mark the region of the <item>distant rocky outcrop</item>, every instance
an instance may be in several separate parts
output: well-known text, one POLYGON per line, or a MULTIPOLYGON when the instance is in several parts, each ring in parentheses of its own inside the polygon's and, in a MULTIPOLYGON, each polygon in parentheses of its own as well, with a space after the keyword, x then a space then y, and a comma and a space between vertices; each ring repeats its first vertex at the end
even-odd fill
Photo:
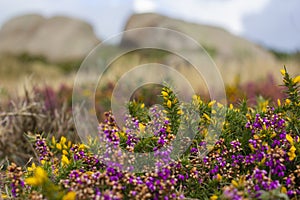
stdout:
MULTIPOLYGON (((260 46, 245 39, 232 34, 229 32, 221 28, 205 25, 197 24, 175 19, 152 13, 147 13, 145 14, 135 14, 130 17, 125 27, 125 30, 147 27, 161 27, 170 29, 184 33, 199 42, 208 52, 218 67, 221 73, 225 83, 232 84, 237 77, 243 82, 254 81, 258 81, 268 77, 271 73, 278 81, 281 79, 279 71, 282 66, 271 53, 260 46)), ((145 44, 149 44, 158 37, 162 37, 166 46, 180 48, 181 45, 186 46, 186 44, 182 44, 181 41, 167 36, 148 34, 125 34, 122 40, 122 46, 131 45, 141 47, 145 44)), ((168 64, 178 66, 184 65, 184 61, 173 55, 169 55, 165 60, 165 63, 168 64)), ((193 55, 196 57, 199 55, 193 55)))
POLYGON ((48 18, 38 15, 24 15, 11 19, 4 24, 0 30, 0 53, 7 53, 15 55, 26 54, 33 56, 40 56, 51 62, 65 62, 83 59, 99 42, 99 40, 94 33, 92 26, 82 20, 66 17, 59 16, 48 18))

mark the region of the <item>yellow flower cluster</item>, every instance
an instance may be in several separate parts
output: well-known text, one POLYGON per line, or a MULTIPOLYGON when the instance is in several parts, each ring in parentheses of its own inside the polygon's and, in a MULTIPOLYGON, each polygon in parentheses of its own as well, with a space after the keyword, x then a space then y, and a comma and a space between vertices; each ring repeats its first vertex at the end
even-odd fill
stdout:
POLYGON ((241 177, 237 180, 234 180, 234 178, 231 182, 231 186, 232 184, 235 188, 239 189, 237 188, 243 188, 245 184, 246 178, 247 177, 243 176, 241 177))
POLYGON ((268 105, 269 107, 269 101, 267 100, 262 100, 264 101, 259 101, 258 103, 258 107, 261 111, 266 112, 267 110, 268 105))
POLYGON ((296 158, 296 154, 295 151, 296 153, 296 148, 295 148, 293 139, 291 135, 287 134, 286 133, 286 137, 287 141, 291 144, 291 146, 288 153, 289 159, 291 161, 295 159, 296 158))
POLYGON ((168 108, 171 108, 172 104, 171 100, 169 98, 169 93, 166 91, 162 91, 161 93, 164 99, 167 101, 166 104, 168 108))
POLYGON ((34 172, 34 171, 36 168, 36 166, 34 162, 33 162, 30 168, 29 166, 27 169, 28 172, 34 172))
POLYGON ((68 151, 70 148, 72 144, 71 141, 68 141, 68 143, 66 137, 62 136, 60 139, 60 142, 57 143, 54 136, 52 138, 52 143, 56 149, 61 150, 64 155, 68 155, 68 151))
POLYGON ((34 171, 34 175, 35 176, 31 177, 25 179, 25 183, 32 186, 39 186, 44 184, 48 179, 47 173, 46 172, 43 168, 39 167, 36 167, 34 171))
POLYGON ((70 163, 70 162, 67 156, 63 155, 62 156, 61 161, 62 159, 62 164, 63 166, 71 164, 70 163))
MULTIPOLYGON (((68 157, 70 148, 71 148, 72 144, 72 142, 71 141, 67 141, 66 137, 62 136, 59 141, 60 142, 56 142, 56 140, 54 136, 52 138, 52 148, 59 150, 62 154, 61 161, 62 166, 65 166, 70 164, 70 161, 68 157)), ((79 147, 80 150, 85 148, 85 145, 83 144, 82 143, 79 147)))

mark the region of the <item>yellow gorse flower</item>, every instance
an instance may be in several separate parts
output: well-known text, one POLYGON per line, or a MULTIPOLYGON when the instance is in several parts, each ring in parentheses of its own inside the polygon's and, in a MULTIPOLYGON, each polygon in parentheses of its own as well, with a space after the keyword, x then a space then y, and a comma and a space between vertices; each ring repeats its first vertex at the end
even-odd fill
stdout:
POLYGON ((67 147, 70 148, 72 144, 72 142, 70 141, 68 141, 67 147))
POLYGON ((71 141, 67 141, 66 137, 63 136, 61 137, 59 142, 56 142, 55 138, 53 136, 52 139, 52 143, 55 147, 55 148, 59 150, 68 149, 70 148, 72 144, 71 141))
POLYGON ((140 132, 144 132, 146 127, 144 124, 140 123, 139 124, 139 128, 140 132))
POLYGON ((66 195, 63 196, 62 200, 75 200, 76 198, 76 193, 77 192, 72 191, 68 192, 66 195))
POLYGON ((291 161, 295 159, 296 157, 296 149, 294 145, 294 141, 291 135, 287 134, 286 135, 286 140, 291 144, 291 148, 290 148, 288 153, 287 153, 289 157, 290 162, 291 161))
POLYGON ((34 162, 33 162, 30 168, 29 166, 27 169, 29 172, 33 172, 36 168, 36 166, 34 162))
POLYGON ((69 165, 70 163, 70 162, 67 156, 63 155, 62 156, 62 160, 61 158, 63 166, 65 165, 69 165))
POLYGON ((276 132, 273 132, 270 137, 271 138, 273 138, 277 135, 276 132))
POLYGON ((294 144, 292 136, 288 134, 286 134, 286 139, 292 146, 294 144))
POLYGON ((261 166, 262 165, 265 163, 266 159, 266 157, 264 157, 260 162, 261 166))
POLYGON ((222 180, 222 176, 218 173, 216 177, 218 181, 221 181, 222 180))
POLYGON ((300 82, 300 75, 298 76, 293 79, 293 83, 297 84, 298 83, 300 82))
POLYGON ((205 113, 203 114, 204 118, 205 118, 209 121, 212 119, 205 113))
POLYGON ((284 75, 285 77, 286 71, 285 69, 281 69, 280 71, 283 77, 284 75))
POLYGON ((267 128, 266 124, 263 124, 263 128, 262 126, 263 130, 267 130, 267 128))
POLYGON ((68 152, 65 150, 62 151, 63 155, 68 155, 68 152))
POLYGON ((169 99, 167 102, 167 107, 170 108, 171 108, 172 103, 169 99))
POLYGON ((82 144, 80 144, 78 148, 79 150, 83 150, 86 149, 86 145, 82 144))
POLYGON ((52 136, 52 144, 55 145, 56 145, 56 141, 54 136, 52 136))
POLYGON ((37 167, 35 171, 35 176, 36 176, 43 180, 46 180, 48 176, 47 175, 46 171, 41 167, 37 167))
POLYGON ((250 149, 253 151, 255 151, 256 150, 252 144, 249 144, 250 149))
POLYGON ((296 154, 295 153, 296 149, 295 146, 292 146, 289 151, 288 154, 290 162, 291 161, 295 159, 296 158, 296 154))
POLYGON ((161 93, 163 97, 167 97, 168 95, 168 93, 164 91, 161 92, 161 93))
POLYGON ((62 144, 65 144, 67 140, 66 139, 63 135, 60 140, 61 145, 62 144))
POLYGON ((62 145, 59 143, 57 143, 56 146, 57 149, 62 150, 62 145))
POLYGON ((95 172, 89 171, 87 171, 86 174, 90 176, 95 172))
POLYGON ((214 100, 208 103, 208 107, 211 107, 217 102, 214 100))
POLYGON ((237 181, 233 180, 232 179, 231 183, 233 186, 237 188, 239 185, 237 181))
POLYGON ((267 106, 269 105, 269 101, 267 100, 266 100, 262 102, 259 102, 259 105, 258 105, 260 109, 264 112, 268 111, 267 110, 267 106))
POLYGON ((285 102, 286 105, 290 105, 291 101, 290 99, 286 99, 285 102))
POLYGON ((281 192, 285 194, 287 193, 287 188, 283 186, 281 189, 281 192))
POLYGON ((281 102, 280 99, 277 99, 277 103, 279 107, 281 106, 281 102))
POLYGON ((216 195, 214 195, 210 197, 210 200, 217 200, 218 198, 218 196, 216 195))
POLYGON ((178 110, 177 113, 178 115, 182 115, 183 113, 183 111, 182 110, 178 110))
POLYGON ((34 175, 35 176, 31 177, 25 179, 25 183, 32 186, 37 186, 41 185, 46 182, 48 178, 47 175, 46 171, 42 168, 41 167, 37 167, 35 170, 34 175))
POLYGON ((294 145, 290 148, 290 152, 295 152, 296 150, 295 146, 294 145))

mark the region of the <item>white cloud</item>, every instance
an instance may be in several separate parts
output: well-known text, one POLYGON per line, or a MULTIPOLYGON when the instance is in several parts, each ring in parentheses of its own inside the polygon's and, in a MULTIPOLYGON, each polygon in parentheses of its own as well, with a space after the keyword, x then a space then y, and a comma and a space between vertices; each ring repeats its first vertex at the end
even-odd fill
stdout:
POLYGON ((156 2, 153 0, 134 0, 133 4, 133 8, 134 12, 139 13, 151 12, 155 12, 157 8, 158 4, 158 2, 156 2))
POLYGON ((184 19, 190 21, 201 23, 210 24, 223 27, 237 34, 243 32, 243 25, 242 20, 245 14, 258 12, 271 0, 253 0, 249 1, 241 0, 209 0, 211 1, 203 0, 162 0, 158 1, 144 0, 135 0, 134 5, 135 11, 140 12, 143 10, 147 11, 152 10, 170 16, 184 19))

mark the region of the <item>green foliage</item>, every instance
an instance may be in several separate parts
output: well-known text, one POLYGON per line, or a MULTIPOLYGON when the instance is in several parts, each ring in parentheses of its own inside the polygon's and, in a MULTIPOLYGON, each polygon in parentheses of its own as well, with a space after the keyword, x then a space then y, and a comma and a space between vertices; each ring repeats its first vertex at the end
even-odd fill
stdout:
POLYGON ((171 125, 171 132, 175 134, 177 133, 180 123, 180 117, 181 113, 180 104, 176 95, 170 88, 165 87, 163 88, 162 89, 161 96, 164 100, 163 101, 163 106, 167 115, 167 116, 170 120, 171 125))
POLYGON ((21 167, 11 162, 6 168, 4 182, 0 186, 3 198, 10 199, 26 199, 35 198, 39 195, 46 199, 91 199, 109 197, 113 199, 174 199, 191 198, 217 200, 242 199, 289 199, 294 200, 298 198, 300 159, 300 136, 299 132, 300 104, 299 86, 300 76, 292 78, 285 69, 281 71, 287 99, 271 102, 261 97, 257 97, 257 105, 252 107, 247 104, 247 99, 241 101, 235 105, 224 105, 214 100, 207 102, 203 100, 198 95, 193 96, 191 102, 179 102, 176 93, 169 87, 163 87, 161 93, 162 105, 159 109, 155 107, 150 108, 143 102, 133 100, 128 102, 129 116, 124 116, 126 120, 124 127, 118 127, 111 112, 106 112, 104 122, 99 125, 99 138, 89 138, 88 144, 72 142, 62 135, 59 139, 45 135, 31 135, 29 139, 38 158, 21 167), (130 169, 122 169, 124 162, 131 163, 133 168, 138 164, 142 165, 152 161, 155 165, 155 169, 151 170, 146 167, 143 171, 135 172, 130 169), (183 154, 176 154, 182 146, 176 146, 176 139, 186 144, 191 143, 183 154), (145 153, 143 158, 133 158, 125 153, 121 155, 119 150, 128 151, 132 153, 145 153), (150 159, 150 151, 157 156, 150 159), (106 154, 111 152, 112 156, 107 158, 106 154), (195 136, 188 135, 195 132, 195 136), (101 147, 102 142, 107 142, 101 147))
POLYGON ((146 123, 150 120, 150 117, 148 113, 149 111, 145 106, 145 104, 141 102, 137 102, 134 100, 132 101, 130 101, 127 105, 128 110, 130 115, 135 117, 140 121, 146 123))

